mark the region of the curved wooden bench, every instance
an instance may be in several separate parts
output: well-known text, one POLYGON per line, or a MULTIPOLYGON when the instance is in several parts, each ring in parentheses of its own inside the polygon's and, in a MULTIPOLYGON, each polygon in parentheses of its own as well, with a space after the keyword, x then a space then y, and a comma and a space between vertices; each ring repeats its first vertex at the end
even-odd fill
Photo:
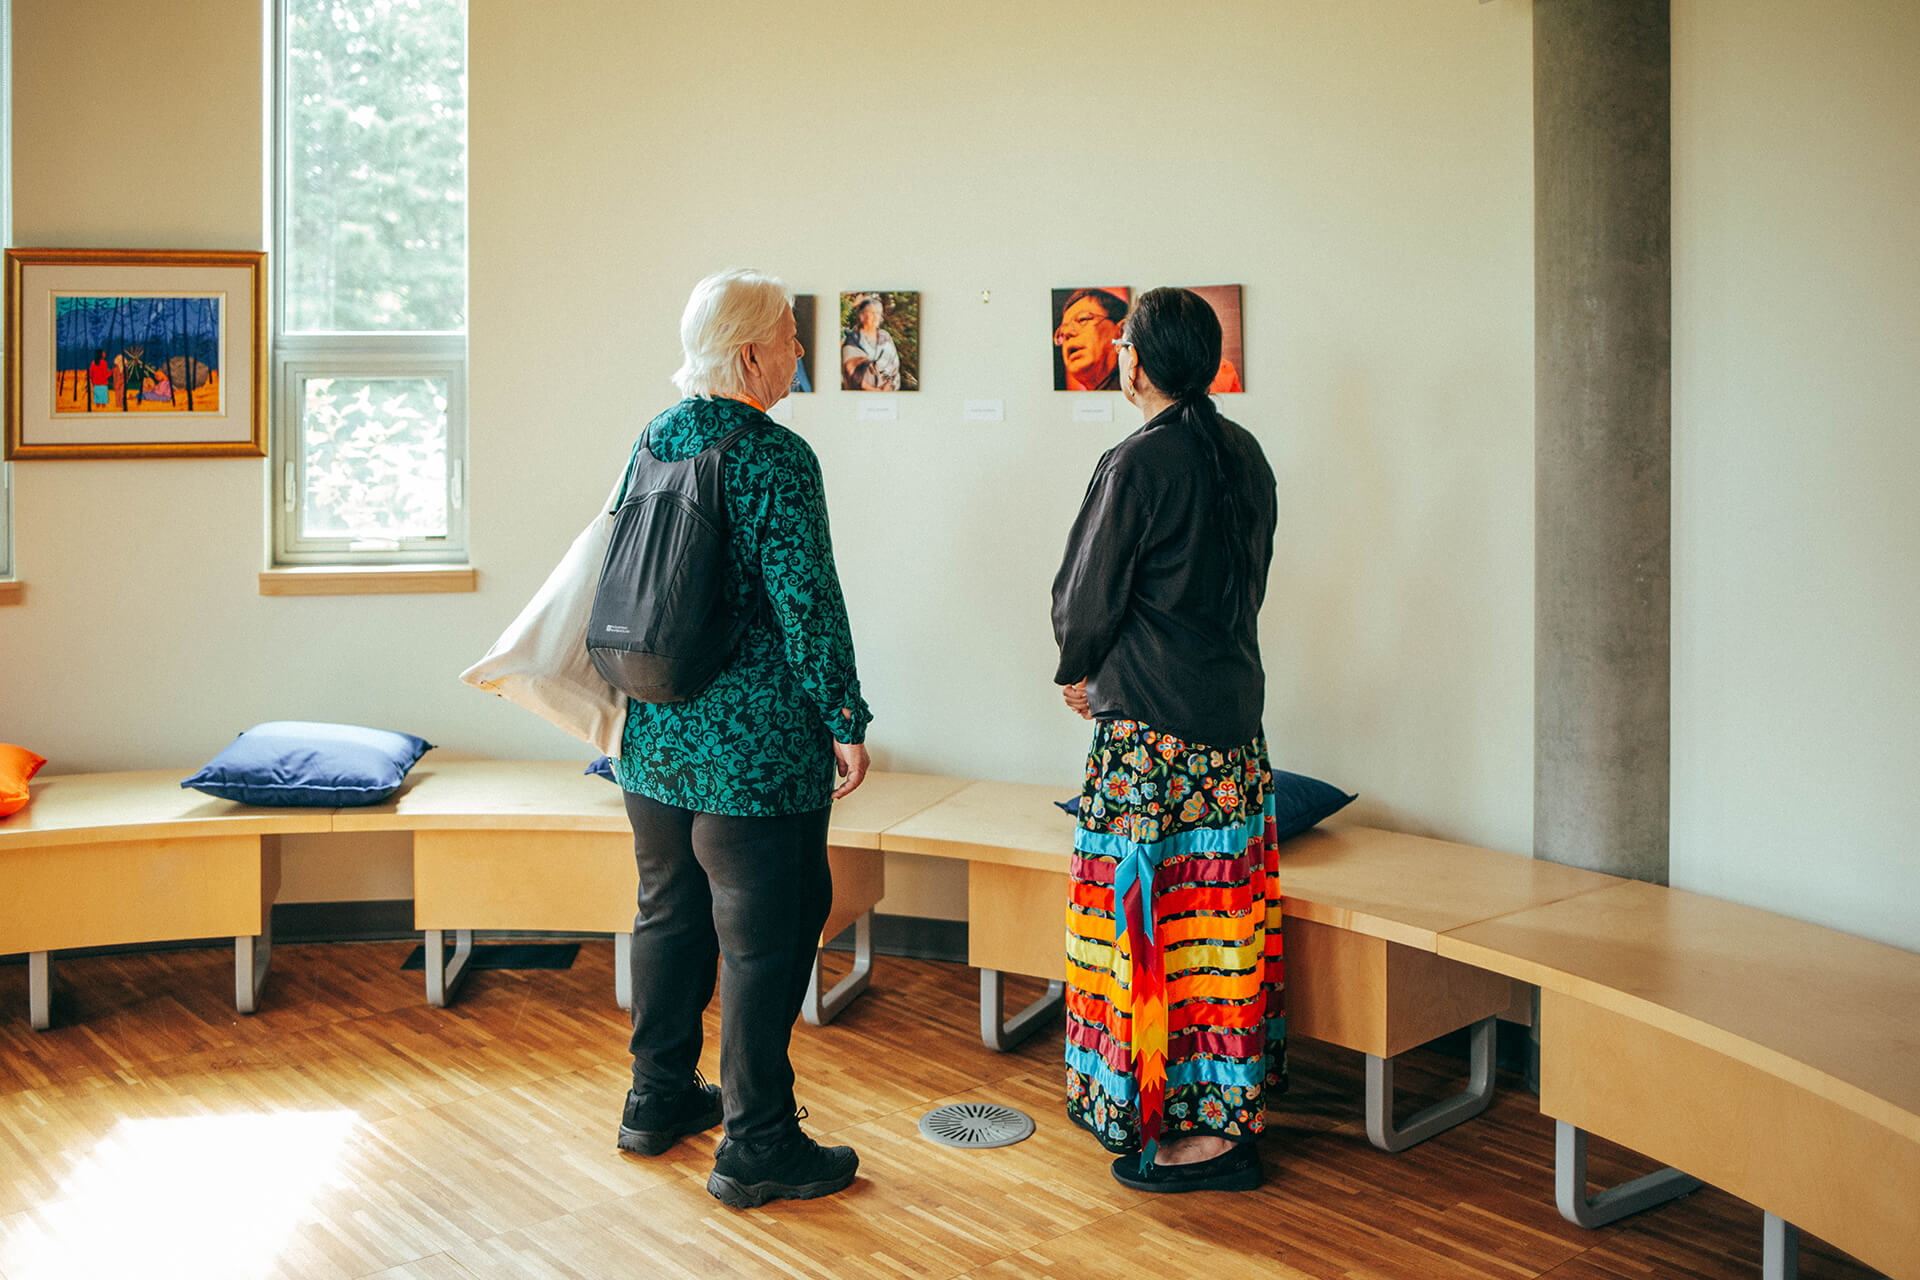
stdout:
MULTIPOLYGON (((637 876, 621 791, 570 762, 435 761, 415 768, 400 793, 382 805, 342 809, 249 807, 181 789, 182 770, 43 776, 32 784, 33 803, 0 822, 0 955, 28 955, 30 1022, 38 1030, 51 1026, 51 953, 60 950, 233 935, 236 940, 236 1007, 255 1012, 271 956, 271 908, 279 887, 280 835, 403 830, 413 835, 416 925, 426 934, 428 999, 444 1006, 467 975, 476 929, 609 933, 616 943, 616 1000, 629 1008, 631 931, 637 876), (451 958, 444 943, 448 931, 456 938, 451 958)), ((855 927, 854 970, 823 995, 818 960, 802 1012, 816 1026, 830 1020, 868 985, 872 969, 872 908, 885 893, 880 831, 967 784, 959 779, 876 771, 852 797, 836 804, 829 835, 836 898, 823 937, 855 927)))
MULTIPOLYGON (((1613 877, 1508 854, 1364 827, 1334 826, 1291 839, 1281 849, 1289 1033, 1359 1051, 1366 1059, 1365 1112, 1370 1140, 1386 1151, 1400 1151, 1482 1112, 1492 1099, 1496 1015, 1510 1007, 1513 989, 1508 978, 1438 955, 1439 937, 1449 929, 1620 883, 1613 877), (1472 1028, 1468 1087, 1463 1093, 1401 1122, 1394 1121, 1393 1058, 1409 1049, 1461 1028, 1472 1028)), ((882 849, 966 860, 969 865, 969 962, 981 970, 982 1037, 991 1047, 1009 1048, 1034 1031, 1059 1007, 1073 822, 1053 804, 1059 790, 1030 784, 973 783, 882 833, 882 849), (1048 993, 1009 1020, 1001 1011, 1003 974, 1010 972, 1048 978, 1048 993)))
MULTIPOLYGON (((1686 1192, 1699 1176, 1761 1207, 1766 1216, 1763 1271, 1770 1280, 1791 1276, 1801 1226, 1895 1276, 1920 1276, 1920 955, 1736 904, 1493 851, 1338 823, 1287 842, 1282 851, 1290 1032, 1366 1054, 1369 1139, 1396 1151, 1479 1114, 1492 1095, 1491 1030, 1517 979, 1540 988, 1541 1110, 1557 1119, 1557 1199, 1569 1219, 1593 1227, 1686 1192), (1468 1090, 1404 1122, 1393 1121, 1392 1059, 1408 1048, 1465 1026, 1474 1028, 1468 1090), (1585 1187, 1584 1135, 1592 1131, 1644 1152, 1673 1168, 1595 1196, 1585 1187)), ((438 762, 420 767, 388 805, 346 810, 248 808, 180 789, 178 771, 58 776, 36 780, 32 805, 0 824, 0 954, 29 953, 32 1025, 49 1025, 49 952, 68 948, 230 935, 236 938, 236 1007, 255 1009, 269 958, 281 835, 327 831, 410 830, 415 840, 416 922, 428 935, 428 998, 444 1004, 464 975, 475 928, 611 933, 624 960, 637 881, 620 790, 566 762, 438 762), (442 935, 451 929, 458 942, 449 968, 442 935)), ((1034 1031, 1058 1008, 1072 827, 1050 787, 878 772, 834 811, 829 839, 837 895, 824 937, 856 925, 855 971, 823 998, 817 961, 806 1015, 828 1021, 871 980, 871 910, 883 895, 885 852, 961 859, 969 864, 969 961, 981 969, 983 1039, 1005 1049, 1034 1031), (1005 972, 1047 978, 1049 994, 1010 1019, 999 1006, 1005 972)), ((628 1004, 626 963, 617 963, 615 996, 628 1004)))
POLYGON ((1624 880, 1601 891, 1448 932, 1440 940, 1440 954, 1541 987, 1541 1111, 1557 1120, 1556 1194, 1565 1217, 1594 1226, 1692 1189, 1694 1175, 1763 1209, 1763 1274, 1772 1280, 1793 1275, 1798 1229, 1803 1228, 1895 1277, 1920 1277, 1920 955, 1736 903, 1624 880), (1596 1196, 1586 1190, 1584 1134, 1594 1132, 1667 1163, 1673 1169, 1596 1196))
MULTIPOLYGON (((406 786, 386 804, 336 811, 333 831, 410 831, 413 835, 415 925, 426 934, 426 981, 429 1002, 444 1006, 467 975, 476 929, 608 933, 615 939, 616 998, 623 1008, 631 1007, 630 960, 637 877, 631 833, 620 789, 568 762, 428 762, 414 768, 406 786), (449 931, 456 941, 450 958, 444 942, 449 931)), ((832 938, 852 924, 856 933, 854 969, 830 992, 821 994, 818 960, 803 1011, 815 1025, 828 1021, 867 986, 872 970, 871 910, 884 894, 884 864, 877 850, 880 831, 960 786, 961 780, 875 772, 854 795, 834 806, 828 846, 836 895, 822 938, 832 938)))
POLYGON ((51 1027, 51 952, 65 949, 225 936, 235 937, 235 1004, 241 1013, 255 1012, 271 958, 271 905, 279 887, 279 835, 332 830, 331 810, 258 808, 220 800, 180 788, 181 770, 43 776, 32 783, 32 803, 0 822, 0 954, 28 953, 30 1025, 42 1031, 51 1027))
MULTIPOLYGON (((1763 1208, 1765 1280, 1791 1277, 1799 1226, 1897 1277, 1920 1277, 1920 955, 1713 898, 1473 847, 1336 822, 1285 843, 1279 863, 1285 906, 1289 1033, 1357 1049, 1366 1056, 1368 1138, 1396 1151, 1479 1114, 1491 1096, 1491 1019, 1507 1005, 1513 978, 1541 988, 1541 1109, 1557 1121, 1557 1199, 1569 1220, 1594 1227, 1692 1190, 1696 1175, 1763 1208), (1392 1117, 1392 1057, 1441 1033, 1474 1026, 1468 1091, 1396 1125, 1392 1117), (1596 1132, 1679 1167, 1594 1196, 1585 1187, 1584 1133, 1596 1132)), ((1054 788, 978 782, 883 833, 881 848, 969 861, 970 961, 982 969, 983 1036, 1000 1044, 1032 1030, 1055 996, 1003 1024, 998 1007, 999 970, 1050 978, 1059 975, 1072 826, 1053 808, 1054 788)))

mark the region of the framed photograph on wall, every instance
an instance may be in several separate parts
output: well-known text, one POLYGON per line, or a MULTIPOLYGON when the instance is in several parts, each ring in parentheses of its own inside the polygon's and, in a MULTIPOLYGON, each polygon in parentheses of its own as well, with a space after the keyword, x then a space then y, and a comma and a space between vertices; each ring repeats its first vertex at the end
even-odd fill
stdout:
POLYGON ((796 325, 796 334, 802 346, 803 354, 796 368, 789 391, 797 393, 809 393, 815 390, 815 355, 817 320, 817 296, 810 294, 794 294, 792 304, 796 325))
POLYGON ((1242 286, 1236 285, 1188 286, 1192 291, 1208 302, 1221 323, 1223 348, 1221 366, 1210 388, 1212 394, 1244 392, 1244 355, 1242 286))
POLYGON ((266 378, 265 254, 257 251, 181 251, 8 249, 5 256, 5 458, 11 459, 266 455, 266 378))
POLYGON ((849 391, 915 391, 919 389, 920 345, 920 294, 916 291, 850 291, 839 295, 841 389, 849 391))
POLYGON ((1113 344, 1119 335, 1130 305, 1131 289, 1121 286, 1086 286, 1052 289, 1053 388, 1057 391, 1086 391, 1119 390, 1118 351, 1113 344))

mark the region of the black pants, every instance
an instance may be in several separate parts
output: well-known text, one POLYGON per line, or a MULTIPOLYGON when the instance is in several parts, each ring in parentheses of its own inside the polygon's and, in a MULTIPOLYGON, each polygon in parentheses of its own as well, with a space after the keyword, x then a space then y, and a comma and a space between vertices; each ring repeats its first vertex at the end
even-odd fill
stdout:
POLYGON ((640 886, 632 952, 633 1087, 638 1094, 679 1092, 691 1083, 703 1043, 702 1013, 714 994, 716 961, 720 959, 721 1069, 725 1132, 735 1141, 762 1144, 791 1130, 795 1105, 789 1045, 833 895, 826 846, 830 808, 781 817, 737 817, 680 809, 628 791, 624 800, 634 832, 640 886))

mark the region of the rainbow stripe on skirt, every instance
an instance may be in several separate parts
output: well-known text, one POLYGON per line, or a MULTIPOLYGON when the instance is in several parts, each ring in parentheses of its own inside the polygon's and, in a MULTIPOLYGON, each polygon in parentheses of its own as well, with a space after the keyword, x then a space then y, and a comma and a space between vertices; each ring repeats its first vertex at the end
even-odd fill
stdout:
POLYGON ((1284 958, 1268 754, 1262 737, 1231 751, 1190 744, 1133 720, 1100 721, 1089 756, 1074 844, 1067 926, 1067 1105, 1071 1116, 1112 1150, 1140 1150, 1145 1164, 1162 1138, 1206 1134, 1244 1141, 1264 1130, 1267 1097, 1286 1088, 1284 958))

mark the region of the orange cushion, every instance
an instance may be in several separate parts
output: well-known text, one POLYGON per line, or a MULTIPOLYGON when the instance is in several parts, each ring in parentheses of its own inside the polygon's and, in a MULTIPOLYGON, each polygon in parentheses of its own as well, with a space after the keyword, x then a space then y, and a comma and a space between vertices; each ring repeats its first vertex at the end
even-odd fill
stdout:
POLYGON ((5 817, 23 808, 30 798, 28 782, 46 762, 44 758, 19 746, 0 743, 0 817, 5 817))

